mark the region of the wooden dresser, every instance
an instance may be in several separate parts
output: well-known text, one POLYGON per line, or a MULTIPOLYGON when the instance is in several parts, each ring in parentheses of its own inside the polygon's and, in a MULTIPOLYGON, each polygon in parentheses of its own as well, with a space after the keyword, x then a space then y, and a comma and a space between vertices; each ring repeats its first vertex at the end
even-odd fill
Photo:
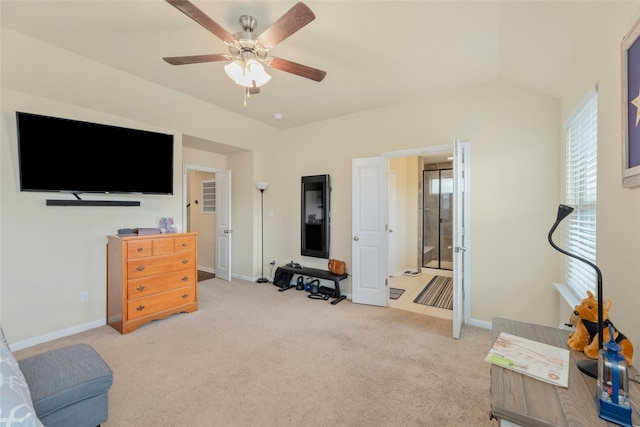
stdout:
POLYGON ((108 236, 107 255, 107 323, 124 335, 133 331, 145 323, 164 318, 176 313, 197 311, 197 232, 136 236, 108 236))

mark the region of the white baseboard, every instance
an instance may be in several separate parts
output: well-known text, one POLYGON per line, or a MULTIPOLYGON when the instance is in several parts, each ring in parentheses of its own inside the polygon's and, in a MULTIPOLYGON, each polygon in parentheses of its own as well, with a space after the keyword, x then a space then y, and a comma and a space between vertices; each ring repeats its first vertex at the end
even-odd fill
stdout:
POLYGON ((214 268, 198 266, 197 269, 200 271, 202 271, 210 273, 215 274, 215 270, 214 268))
POLYGON ((92 322, 66 329, 54 332, 33 338, 12 344, 9 346, 12 351, 15 351, 31 347, 35 345, 82 332, 102 326, 106 325, 106 319, 102 319, 97 321, 92 322))
POLYGON ((475 319, 469 319, 469 321, 464 323, 469 325, 478 327, 491 330, 492 328, 492 322, 475 319))
POLYGON ((252 277, 236 274, 232 274, 231 277, 242 280, 253 282, 257 281, 258 278, 256 277, 252 278, 252 277))

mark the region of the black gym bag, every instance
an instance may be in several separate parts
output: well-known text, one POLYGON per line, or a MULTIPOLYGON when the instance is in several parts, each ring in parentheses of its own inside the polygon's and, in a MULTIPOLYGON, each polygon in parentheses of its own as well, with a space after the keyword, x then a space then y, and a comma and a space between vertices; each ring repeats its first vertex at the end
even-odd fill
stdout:
POLYGON ((290 287, 291 281, 294 275, 294 273, 287 272, 278 267, 276 270, 273 281, 273 285, 283 288, 290 287))

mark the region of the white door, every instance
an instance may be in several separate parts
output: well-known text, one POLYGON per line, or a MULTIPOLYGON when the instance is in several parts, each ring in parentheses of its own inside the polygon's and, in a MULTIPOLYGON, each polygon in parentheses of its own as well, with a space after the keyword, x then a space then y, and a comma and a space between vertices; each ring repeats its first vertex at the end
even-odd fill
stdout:
POLYGON ((464 318, 464 290, 468 283, 469 276, 470 254, 468 242, 469 220, 468 203, 469 191, 469 151, 468 142, 461 143, 457 138, 454 143, 454 193, 453 232, 454 247, 453 260, 453 338, 459 338, 464 318))
POLYGON ((388 217, 388 275, 391 276, 395 275, 398 271, 397 266, 397 229, 396 231, 397 223, 397 171, 388 171, 388 209, 389 207, 388 217))
POLYGON ((216 254, 215 269, 216 277, 227 281, 231 281, 231 235, 232 231, 231 222, 231 170, 216 172, 216 195, 217 201, 216 228, 216 254))
POLYGON ((382 306, 386 306, 388 302, 387 275, 387 243, 386 239, 387 193, 386 173, 388 166, 388 160, 381 157, 352 159, 352 299, 354 303, 382 306))

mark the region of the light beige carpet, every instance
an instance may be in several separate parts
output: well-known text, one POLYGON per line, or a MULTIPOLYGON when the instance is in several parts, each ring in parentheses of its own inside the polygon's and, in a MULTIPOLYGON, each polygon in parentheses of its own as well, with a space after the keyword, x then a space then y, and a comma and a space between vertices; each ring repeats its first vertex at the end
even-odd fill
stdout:
POLYGON ((108 325, 15 352, 18 359, 49 349, 81 342, 90 343, 114 371, 114 383, 109 394, 109 419, 105 426, 409 426, 497 426, 497 422, 489 419, 490 366, 483 360, 492 344, 490 330, 464 326, 459 340, 451 338, 451 321, 395 309, 353 304, 347 299, 334 306, 327 301, 309 299, 306 292, 293 289, 280 293, 274 285, 234 280, 230 283, 216 278, 199 283, 199 311, 152 322, 127 335, 121 335, 108 325))

